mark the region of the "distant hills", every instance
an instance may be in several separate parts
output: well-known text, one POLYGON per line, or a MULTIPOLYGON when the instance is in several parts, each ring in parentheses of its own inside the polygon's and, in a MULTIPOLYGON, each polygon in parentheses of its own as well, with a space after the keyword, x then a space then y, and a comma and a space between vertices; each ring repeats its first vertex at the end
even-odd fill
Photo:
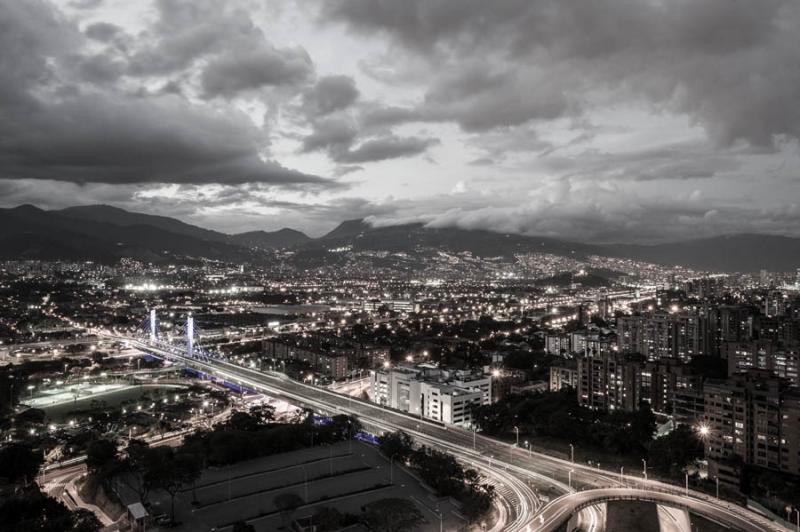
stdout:
POLYGON ((351 220, 344 222, 332 231, 321 238, 317 243, 325 246, 350 245, 356 250, 412 251, 422 248, 432 248, 456 252, 468 251, 478 256, 486 257, 501 256, 509 257, 519 253, 540 252, 579 257, 602 252, 600 247, 544 237, 534 237, 510 234, 503 234, 482 230, 468 230, 456 228, 427 228, 421 223, 379 227, 371 227, 362 220, 351 220))
POLYGON ((297 246, 311 241, 312 239, 303 233, 294 229, 284 228, 273 232, 255 231, 231 235, 227 237, 227 241, 236 244, 256 248, 266 249, 285 248, 297 246))
POLYGON ((793 271, 800 267, 800 239, 774 235, 752 234, 738 234, 653 245, 636 245, 620 244, 603 247, 608 255, 631 258, 660 264, 683 265, 703 270, 751 272, 763 269, 774 271, 793 271))
MULTIPOLYGON (((0 209, 0 259, 78 260, 94 260, 102 262, 112 262, 121 257, 131 257, 156 262, 178 258, 205 258, 228 261, 248 261, 253 259, 253 254, 249 249, 210 238, 192 236, 186 227, 182 232, 170 231, 161 227, 166 223, 183 224, 176 220, 160 217, 126 218, 115 213, 107 218, 100 213, 111 213, 104 207, 96 213, 86 210, 78 212, 47 211, 28 205, 10 209, 0 209)), ((194 228, 199 235, 206 230, 194 228)))
POLYGON ((231 235, 191 225, 170 217, 142 214, 104 205, 94 205, 47 211, 28 205, 0 210, 0 259, 85 260, 112 262, 124 256, 156 262, 179 259, 207 259, 234 262, 257 262, 268 259, 271 250, 290 249, 297 260, 315 263, 327 260, 335 250, 348 249, 354 252, 382 252, 424 256, 436 251, 469 252, 476 257, 504 257, 508 259, 519 253, 541 252, 581 259, 593 254, 716 271, 756 271, 763 268, 774 271, 791 271, 800 266, 800 239, 777 236, 745 234, 652 245, 615 244, 611 245, 593 245, 552 238, 527 236, 454 228, 427 228, 420 224, 374 227, 362 220, 347 220, 320 238, 313 239, 299 231, 287 228, 272 232, 254 231, 231 235))

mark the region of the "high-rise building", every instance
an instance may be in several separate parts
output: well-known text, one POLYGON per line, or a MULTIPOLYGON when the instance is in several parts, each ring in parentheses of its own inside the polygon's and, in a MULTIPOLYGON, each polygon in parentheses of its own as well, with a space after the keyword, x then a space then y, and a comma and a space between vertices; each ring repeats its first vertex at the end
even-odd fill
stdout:
POLYGON ((771 290, 764 296, 763 309, 763 314, 768 317, 776 317, 785 315, 786 311, 786 301, 782 292, 775 290, 771 290))
POLYGON ((796 387, 800 387, 800 347, 796 344, 782 344, 769 339, 763 339, 744 342, 723 342, 721 348, 721 355, 727 362, 729 376, 752 369, 768 370, 775 376, 786 379, 789 384, 796 387))
POLYGON ((579 404, 588 408, 609 411, 617 410, 632 411, 638 407, 640 399, 638 381, 640 377, 635 364, 627 363, 625 356, 620 353, 611 353, 596 356, 590 355, 584 355, 577 357, 577 395, 579 404))
POLYGON ((715 311, 716 316, 717 334, 718 341, 745 341, 753 338, 753 311, 745 306, 722 305, 717 307, 715 311))
POLYGON ((704 424, 707 429, 706 456, 709 461, 709 474, 718 477, 721 481, 736 485, 740 482, 742 464, 753 465, 794 474, 799 474, 798 463, 800 459, 800 438, 798 432, 798 423, 800 416, 797 391, 786 388, 785 382, 765 370, 750 370, 722 380, 708 380, 704 387, 704 424))
POLYGON ((694 356, 707 354, 708 346, 707 337, 709 333, 709 325, 707 317, 701 313, 677 313, 657 312, 647 314, 621 317, 617 318, 617 329, 619 350, 625 353, 640 353, 650 360, 657 360, 661 358, 677 358, 686 362, 694 356))

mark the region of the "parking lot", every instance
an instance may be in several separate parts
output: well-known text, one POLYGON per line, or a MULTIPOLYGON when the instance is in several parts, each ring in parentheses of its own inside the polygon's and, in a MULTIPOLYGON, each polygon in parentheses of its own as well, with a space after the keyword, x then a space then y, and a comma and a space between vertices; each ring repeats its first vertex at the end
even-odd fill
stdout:
MULTIPOLYGON (((419 530, 440 531, 440 511, 442 530, 457 530, 465 524, 448 499, 438 499, 412 476, 396 464, 390 469, 390 464, 373 446, 355 441, 323 447, 317 447, 240 463, 227 467, 206 470, 194 489, 190 488, 179 493, 175 500, 176 520, 182 524, 172 530, 230 530, 230 526, 237 520, 246 520, 260 532, 287 529, 292 520, 310 516, 321 507, 330 506, 343 513, 359 514, 363 505, 376 500, 395 497, 412 499, 427 521, 419 530), (274 497, 285 492, 294 492, 306 502, 289 516, 280 514, 274 503, 274 497)), ((170 504, 169 497, 163 493, 151 494, 156 512, 169 513, 170 504)))

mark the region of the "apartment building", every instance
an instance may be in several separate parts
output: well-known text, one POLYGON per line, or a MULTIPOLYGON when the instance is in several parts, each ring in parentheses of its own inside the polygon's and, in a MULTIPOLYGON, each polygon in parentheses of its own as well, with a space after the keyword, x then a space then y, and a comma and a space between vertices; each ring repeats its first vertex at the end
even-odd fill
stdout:
POLYGON ((739 464, 752 465, 793 474, 800 474, 800 431, 797 426, 800 419, 800 397, 797 390, 787 387, 785 381, 774 376, 770 371, 754 369, 724 379, 707 381, 704 386, 704 423, 708 430, 706 438, 706 456, 709 462, 709 475, 720 477, 720 481, 735 485, 739 484, 741 474, 739 464))

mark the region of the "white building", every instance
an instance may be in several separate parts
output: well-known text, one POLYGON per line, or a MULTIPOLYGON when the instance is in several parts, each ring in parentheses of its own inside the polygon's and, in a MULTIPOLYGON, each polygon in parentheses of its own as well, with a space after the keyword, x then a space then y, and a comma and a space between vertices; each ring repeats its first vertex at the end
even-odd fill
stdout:
POLYGON ((472 427, 472 406, 491 404, 491 377, 478 373, 460 370, 444 370, 428 364, 414 366, 403 366, 371 371, 372 401, 398 410, 448 424, 472 427))

